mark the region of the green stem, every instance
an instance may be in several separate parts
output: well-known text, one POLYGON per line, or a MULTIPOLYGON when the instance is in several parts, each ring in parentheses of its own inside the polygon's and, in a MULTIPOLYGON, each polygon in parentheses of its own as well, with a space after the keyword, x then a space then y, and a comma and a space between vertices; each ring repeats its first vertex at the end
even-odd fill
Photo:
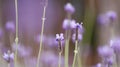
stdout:
POLYGON ((15 56, 14 63, 15 61, 15 67, 17 67, 17 63, 16 65, 17 61, 17 55, 18 43, 18 11, 17 0, 15 0, 15 6, 16 18, 16 36, 15 41, 16 45, 15 56))
POLYGON ((68 58, 69 54, 69 46, 70 34, 70 30, 67 30, 65 34, 66 34, 66 38, 65 45, 65 67, 69 67, 68 62, 68 60, 69 56, 68 58))
POLYGON ((61 67, 61 56, 62 52, 59 52, 59 58, 58 67, 61 67))
POLYGON ((72 67, 75 67, 76 56, 77 56, 78 51, 77 47, 78 49, 77 45, 78 47, 78 39, 77 41, 76 39, 75 44, 74 56, 72 67))
POLYGON ((40 57, 41 56, 40 53, 41 55, 42 45, 43 34, 44 28, 45 19, 46 9, 47 5, 44 6, 42 21, 42 25, 41 34, 40 41, 40 45, 39 49, 40 47, 37 60, 37 64, 36 67, 39 67, 40 57))
POLYGON ((10 64, 11 63, 8 63, 8 67, 11 67, 10 64))
MULTIPOLYGON (((79 51, 78 49, 77 59, 78 63, 78 67, 82 67, 81 64, 81 56, 79 52, 79 51)), ((81 47, 77 48, 80 49, 80 48, 81 47)))

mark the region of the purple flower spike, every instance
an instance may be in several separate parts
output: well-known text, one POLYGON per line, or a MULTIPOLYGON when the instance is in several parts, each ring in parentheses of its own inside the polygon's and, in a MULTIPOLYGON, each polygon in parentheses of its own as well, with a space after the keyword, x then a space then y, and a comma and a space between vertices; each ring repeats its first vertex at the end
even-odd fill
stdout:
POLYGON ((108 11, 106 14, 107 17, 112 21, 116 20, 117 16, 117 13, 114 11, 108 11))
POLYGON ((64 7, 64 10, 68 13, 73 14, 75 11, 75 9, 71 3, 67 3, 64 7))
POLYGON ((13 22, 7 22, 5 26, 8 31, 14 32, 15 30, 15 26, 13 22))
POLYGON ((113 52, 114 54, 113 49, 108 46, 101 46, 103 47, 99 47, 98 50, 99 55, 104 58, 109 58, 109 57, 113 56, 113 52))

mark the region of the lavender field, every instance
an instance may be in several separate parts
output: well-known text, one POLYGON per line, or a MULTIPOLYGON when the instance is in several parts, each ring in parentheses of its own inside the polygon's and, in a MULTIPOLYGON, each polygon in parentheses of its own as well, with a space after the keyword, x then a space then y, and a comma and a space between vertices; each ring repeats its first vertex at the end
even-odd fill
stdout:
POLYGON ((0 67, 120 67, 120 30, 119 32, 120 26, 120 22, 119 24, 120 18, 120 13, 119 7, 120 1, 118 0, 0 0, 0 67))

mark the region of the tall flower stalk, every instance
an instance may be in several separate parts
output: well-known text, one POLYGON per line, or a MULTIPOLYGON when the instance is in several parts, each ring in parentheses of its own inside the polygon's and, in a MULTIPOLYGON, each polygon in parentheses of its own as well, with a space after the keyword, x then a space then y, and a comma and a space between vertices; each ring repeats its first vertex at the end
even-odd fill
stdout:
POLYGON ((59 52, 59 58, 58 67, 61 67, 61 56, 62 52, 59 52))
POLYGON ((61 35, 57 34, 56 35, 56 40, 58 43, 58 45, 59 57, 58 67, 61 67, 61 55, 63 50, 62 45, 62 41, 64 40, 63 33, 59 34, 61 35))
POLYGON ((16 36, 15 40, 16 46, 15 54, 15 58, 14 63, 15 61, 15 67, 17 67, 17 63, 16 65, 17 61, 17 55, 18 43, 18 7, 17 0, 15 0, 15 6, 16 18, 16 36))
POLYGON ((46 20, 45 16, 46 14, 47 2, 49 1, 46 0, 45 4, 43 8, 43 12, 42 21, 42 26, 41 31, 40 44, 39 51, 37 61, 36 67, 39 67, 40 58, 42 47, 42 42, 44 29, 45 18, 46 20))
POLYGON ((74 49, 74 58, 73 58, 73 64, 72 64, 72 67, 75 67, 75 63, 77 58, 78 64, 79 67, 82 67, 82 65, 81 65, 81 60, 80 59, 81 57, 80 57, 80 54, 78 54, 78 42, 81 41, 82 37, 81 33, 82 33, 83 28, 82 28, 82 24, 77 23, 75 24, 75 31, 77 32, 75 34, 73 34, 73 39, 75 39, 75 49, 74 49), (79 57, 80 57, 80 58, 79 57))
POLYGON ((79 51, 80 47, 78 45, 78 52, 77 57, 78 67, 82 67, 81 64, 82 63, 81 60, 81 55, 79 51))
POLYGON ((69 29, 67 32, 66 30, 66 34, 65 32, 67 39, 66 37, 65 44, 65 67, 66 67, 70 66, 68 64, 69 52, 69 45, 70 37, 70 33, 71 33, 69 29))
POLYGON ((64 8, 64 9, 67 13, 67 23, 64 24, 63 22, 63 28, 66 29, 65 32, 66 39, 65 42, 65 67, 69 67, 69 62, 68 64, 69 59, 68 61, 69 55, 69 44, 71 32, 71 30, 67 28, 70 28, 71 19, 71 15, 75 12, 75 8, 73 7, 71 3, 67 3, 64 8))

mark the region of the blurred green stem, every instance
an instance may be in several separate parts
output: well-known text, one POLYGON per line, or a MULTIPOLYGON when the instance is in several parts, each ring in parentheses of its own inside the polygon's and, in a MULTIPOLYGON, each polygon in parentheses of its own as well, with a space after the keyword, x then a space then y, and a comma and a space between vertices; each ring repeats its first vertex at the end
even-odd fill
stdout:
MULTIPOLYGON (((39 53, 38 53, 37 64, 36 67, 39 67, 39 63, 40 63, 40 55, 41 55, 41 50, 42 50, 42 39, 43 39, 43 31, 44 31, 45 15, 46 14, 46 7, 47 7, 47 3, 46 4, 43 9, 43 7, 42 28, 41 28, 40 47, 39 47, 39 53)), ((47 2, 47 1, 46 1, 47 2)))
POLYGON ((58 67, 61 67, 61 56, 62 52, 59 52, 59 58, 58 67))
POLYGON ((66 33, 66 37, 65 46, 65 67, 66 67, 70 66, 68 64, 69 59, 68 61, 69 55, 69 46, 70 34, 70 30, 66 30, 65 35, 66 33))
POLYGON ((76 55, 77 57, 78 51, 78 40, 75 41, 75 46, 74 55, 72 67, 75 67, 76 55))
POLYGON ((16 65, 17 61, 17 55, 18 43, 18 11, 17 0, 15 0, 15 6, 16 18, 16 36, 15 40, 16 46, 15 53, 15 57, 14 61, 15 63, 15 67, 17 67, 17 63, 16 65))

